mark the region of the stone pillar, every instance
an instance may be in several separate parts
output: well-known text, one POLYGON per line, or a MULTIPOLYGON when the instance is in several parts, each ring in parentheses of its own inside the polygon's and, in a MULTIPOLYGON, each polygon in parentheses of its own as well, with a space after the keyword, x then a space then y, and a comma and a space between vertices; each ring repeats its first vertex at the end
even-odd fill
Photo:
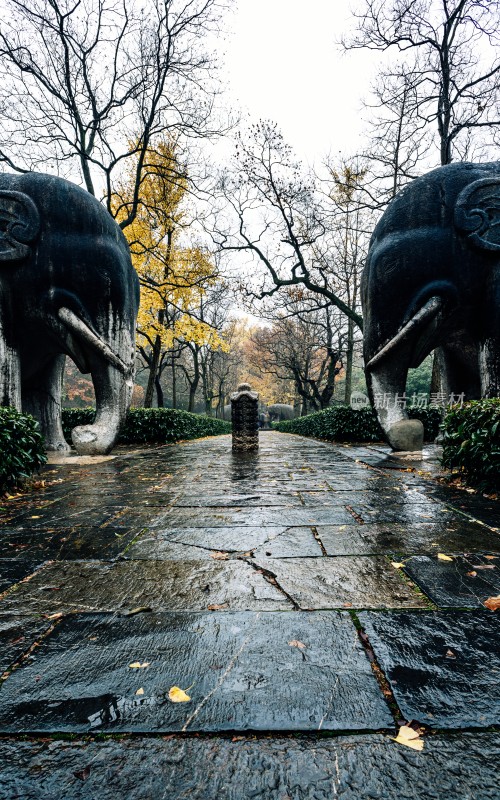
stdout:
POLYGON ((240 451, 249 451, 258 449, 258 393, 252 392, 249 384, 244 383, 239 385, 236 392, 231 395, 232 444, 233 450, 240 451))

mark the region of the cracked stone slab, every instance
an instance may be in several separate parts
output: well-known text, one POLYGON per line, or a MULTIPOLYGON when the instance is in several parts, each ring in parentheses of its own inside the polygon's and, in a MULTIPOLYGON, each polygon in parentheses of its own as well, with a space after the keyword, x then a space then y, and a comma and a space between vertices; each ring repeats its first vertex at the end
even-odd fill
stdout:
POLYGON ((317 526, 317 532, 329 556, 346 555, 369 555, 386 554, 390 555, 398 553, 402 555, 419 554, 428 554, 440 552, 449 553, 462 553, 470 551, 485 551, 500 554, 500 536, 484 527, 465 520, 444 525, 431 522, 424 522, 407 525, 392 522, 370 523, 359 525, 317 526))
POLYGON ((266 556, 277 558, 295 557, 299 556, 318 557, 324 555, 321 546, 315 538, 311 528, 261 528, 253 529, 244 527, 239 529, 212 528, 212 533, 199 529, 180 529, 175 532, 168 532, 168 536, 159 536, 152 532, 146 533, 130 547, 124 557, 131 560, 138 559, 182 560, 210 558, 217 552, 225 552, 229 558, 234 554, 249 556, 252 552, 255 557, 266 556))
POLYGON ((181 496, 176 499, 174 505, 179 508, 188 507, 199 507, 203 508, 222 507, 236 507, 240 506, 249 507, 268 507, 281 506, 290 507, 303 506, 299 494, 262 492, 231 494, 211 494, 200 491, 197 485, 197 496, 193 498, 193 492, 181 496))
POLYGON ((0 779, 0 792, 6 798, 22 798, 26 800, 52 800, 80 798, 143 800, 271 800, 335 800, 370 800, 377 798, 398 800, 498 800, 498 764, 500 760, 500 737, 496 732, 435 735, 422 753, 395 744, 389 737, 379 734, 338 737, 334 739, 279 737, 268 739, 243 738, 235 742, 223 737, 197 738, 172 737, 167 740, 151 738, 93 741, 22 741, 7 739, 0 741, 0 760, 4 765, 0 779), (84 782, 76 776, 87 768, 88 776, 84 782))
POLYGON ((2 690, 0 730, 4 732, 90 731, 139 732, 278 730, 371 730, 392 727, 393 721, 349 615, 338 612, 306 613, 244 613, 220 614, 141 614, 131 617, 88 615, 66 617, 41 644, 31 662, 27 661, 7 679, 2 690), (173 685, 189 689, 190 702, 172 704, 167 694, 173 685), (135 662, 147 665, 139 669, 128 666, 135 662))
POLYGON ((284 527, 249 527, 213 528, 184 528, 164 530, 150 530, 139 538, 127 551, 125 555, 126 559, 146 559, 153 560, 164 559, 174 543, 207 551, 207 555, 212 551, 221 551, 241 553, 250 551, 285 534, 291 529, 284 527))
POLYGON ((52 559, 112 559, 121 553, 132 539, 140 533, 140 528, 125 531, 116 527, 94 528, 77 527, 66 529, 27 530, 23 531, 8 529, 2 529, 0 539, 0 559, 14 558, 12 559, 25 558, 34 561, 38 558, 38 563, 52 559))
POLYGON ((441 607, 483 608, 485 599, 500 595, 500 556, 488 556, 470 553, 463 556, 451 556, 453 561, 443 561, 434 556, 415 556, 405 562, 405 571, 435 604, 441 607))
POLYGON ((0 674, 19 660, 39 638, 43 633, 49 629, 52 623, 39 616, 28 617, 12 614, 0 614, 0 674))
POLYGON ((4 559, 0 560, 0 593, 19 582, 30 575, 43 563, 43 559, 38 561, 34 560, 19 558, 14 559, 4 559))
POLYGON ((428 608, 428 601, 411 585, 403 581, 397 570, 392 567, 388 559, 381 557, 360 557, 316 558, 254 559, 254 563, 274 575, 279 585, 294 601, 302 609, 323 609, 348 607, 361 608, 428 608))
POLYGON ((355 521, 351 513, 342 507, 328 508, 290 508, 286 507, 278 508, 268 508, 257 507, 248 509, 238 508, 213 508, 208 511, 198 508, 175 508, 154 520, 152 527, 165 528, 177 528, 186 527, 193 528, 246 526, 257 527, 276 526, 297 527, 326 524, 354 524, 355 521))
POLYGON ((291 603, 283 594, 248 564, 240 560, 216 561, 210 559, 195 561, 141 561, 93 562, 60 561, 46 565, 29 582, 20 585, 14 593, 7 594, 0 603, 0 611, 24 614, 42 613, 50 615, 58 612, 131 610, 137 607, 148 607, 155 611, 186 610, 200 611, 214 605, 233 610, 286 610, 291 608, 291 603))
POLYGON ((398 704, 405 718, 418 720, 433 727, 448 729, 452 728, 485 727, 500 724, 500 618, 494 613, 487 610, 471 612, 426 612, 415 614, 400 612, 375 614, 368 612, 360 613, 359 619, 368 636, 378 661, 386 675, 398 704))

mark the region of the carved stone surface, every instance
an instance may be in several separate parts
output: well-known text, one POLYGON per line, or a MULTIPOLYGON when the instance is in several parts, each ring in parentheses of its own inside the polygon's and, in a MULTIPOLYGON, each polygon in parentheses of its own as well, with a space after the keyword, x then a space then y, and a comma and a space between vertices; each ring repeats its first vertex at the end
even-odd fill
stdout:
POLYGON ((133 380, 135 323, 139 299, 138 278, 132 266, 128 245, 122 231, 104 207, 85 190, 54 176, 26 172, 26 175, 0 175, 0 405, 11 405, 32 414, 39 420, 48 450, 67 450, 60 421, 61 389, 65 355, 70 356, 82 373, 91 373, 95 391, 97 410, 95 423, 74 429, 72 436, 77 451, 88 454, 106 453, 112 448, 130 402, 133 380))
POLYGON ((417 420, 409 421, 401 402, 409 368, 417 366, 436 347, 444 397, 464 395, 466 399, 499 396, 500 389, 500 162, 486 164, 454 164, 439 168, 413 181, 394 198, 374 230, 362 281, 362 298, 364 318, 364 352, 367 383, 371 401, 384 398, 383 403, 375 403, 380 423, 390 444, 397 450, 414 450, 422 447, 423 428, 417 420))
POLYGON ((249 451, 258 449, 258 393, 252 392, 249 384, 242 383, 238 387, 237 392, 231 395, 232 443, 233 450, 242 451, 249 451))

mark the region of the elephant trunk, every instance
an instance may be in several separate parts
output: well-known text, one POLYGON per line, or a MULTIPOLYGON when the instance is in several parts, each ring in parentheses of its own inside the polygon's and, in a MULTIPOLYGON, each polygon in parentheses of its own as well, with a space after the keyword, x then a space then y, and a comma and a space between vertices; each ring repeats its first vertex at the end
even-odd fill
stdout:
MULTIPOLYGON (((365 370, 369 396, 387 440, 395 451, 413 451, 422 449, 424 432, 423 424, 417 420, 410 420, 406 412, 405 391, 409 365, 420 360, 429 352, 442 307, 442 299, 438 296, 433 296, 405 323, 395 336, 366 361, 365 370)), ((364 341, 370 342, 369 334, 364 341)))

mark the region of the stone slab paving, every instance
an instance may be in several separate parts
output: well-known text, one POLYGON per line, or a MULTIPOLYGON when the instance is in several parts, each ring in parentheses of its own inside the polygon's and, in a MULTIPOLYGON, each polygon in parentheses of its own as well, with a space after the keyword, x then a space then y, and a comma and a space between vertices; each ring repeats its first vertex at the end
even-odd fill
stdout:
POLYGON ((478 612, 452 612, 445 614, 426 612, 411 615, 403 612, 373 614, 362 612, 359 618, 390 684, 397 702, 406 719, 414 719, 436 728, 486 727, 500 723, 500 618, 491 611, 478 612))
POLYGON ((416 582, 429 598, 439 607, 484 608, 484 602, 490 597, 500 595, 500 556, 482 553, 453 556, 453 561, 443 561, 436 557, 424 556, 413 556, 405 562, 405 573, 416 582))
POLYGON ((23 741, 0 738, 0 760, 6 765, 0 775, 0 797, 22 800, 59 800, 66 797, 93 800, 255 800, 383 800, 498 800, 498 764, 500 760, 500 736, 496 733, 434 735, 423 753, 395 745, 389 738, 378 734, 334 737, 330 739, 284 737, 225 739, 201 738, 135 739, 91 741, 23 741))
POLYGON ((484 610, 484 598, 500 592, 495 555, 500 555, 498 503, 436 483, 440 469, 430 448, 419 461, 390 455, 385 446, 345 447, 272 432, 261 435, 259 453, 243 456, 231 453, 230 436, 116 452, 112 459, 60 460, 44 469, 45 488, 28 496, 6 498, 0 509, 0 667, 4 670, 2 690, 3 761, 0 773, 0 797, 124 797, 277 798, 452 798, 478 800, 500 797, 500 783, 492 764, 498 761, 499 733, 485 730, 500 723, 498 645, 498 614, 484 610), (426 724, 423 752, 415 752, 391 741, 398 724, 413 717, 426 724), (173 685, 189 690, 190 701, 174 705, 167 696, 173 685), (130 732, 134 739, 91 739, 96 731, 130 732), (22 742, 20 731, 37 731, 42 738, 22 742), (84 739, 57 742, 62 730, 84 739), (131 669, 134 661, 150 665, 131 669))
POLYGON ((212 605, 221 605, 230 610, 240 609, 269 611, 290 609, 294 606, 282 593, 250 565, 242 561, 148 561, 140 560, 135 562, 53 562, 44 567, 28 582, 19 585, 15 591, 5 595, 0 609, 23 614, 43 613, 50 616, 56 613, 73 613, 79 611, 124 611, 139 607, 148 607, 155 611, 174 610, 205 610, 212 605))
POLYGON ((22 668, 14 672, 2 691, 0 731, 35 732, 57 731, 76 732, 100 731, 141 732, 252 730, 369 730, 391 727, 392 718, 348 614, 334 612, 307 614, 251 613, 219 614, 138 614, 128 618, 97 615, 82 615, 65 619, 22 668), (172 703, 167 694, 173 685, 189 688, 190 703, 172 703), (147 664, 142 668, 130 668, 131 663, 147 664))

